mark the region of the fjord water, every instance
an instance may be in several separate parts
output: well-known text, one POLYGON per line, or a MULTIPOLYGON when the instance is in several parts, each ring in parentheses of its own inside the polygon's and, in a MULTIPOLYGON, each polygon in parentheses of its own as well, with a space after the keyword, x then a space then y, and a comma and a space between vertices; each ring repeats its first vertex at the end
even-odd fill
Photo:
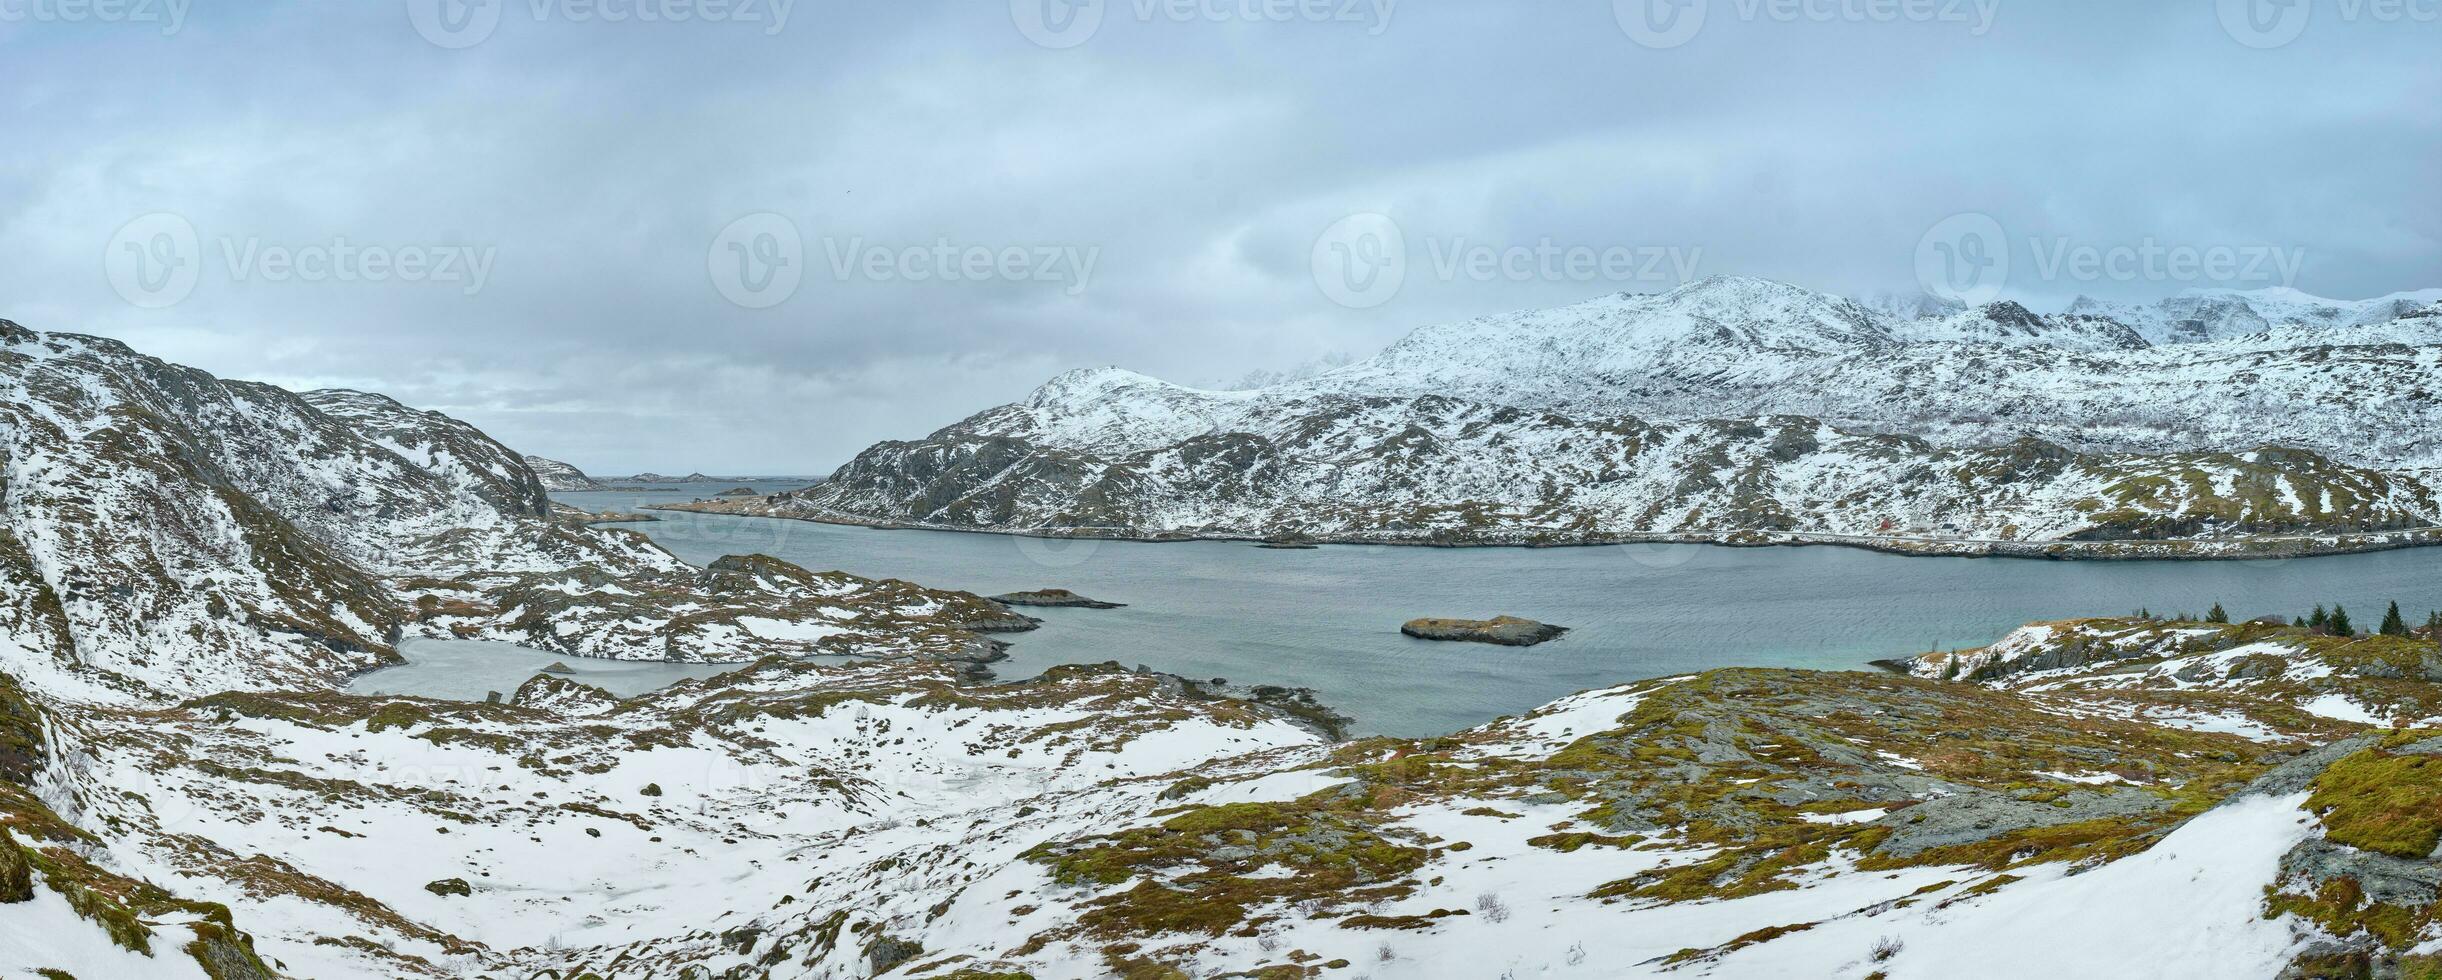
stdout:
MULTIPOLYGON (((2214 562, 2094 562, 1904 557, 1836 547, 1741 549, 1696 545, 1454 549, 1336 546, 1310 550, 1268 550, 1237 542, 1149 543, 1051 540, 948 532, 896 531, 662 511, 658 523, 632 525, 692 563, 703 564, 728 554, 765 553, 805 565, 987 594, 1056 587, 1128 606, 1113 610, 1032 609, 1045 627, 1013 637, 1012 659, 994 667, 1002 679, 1023 679, 1055 664, 1112 661, 1194 676, 1315 688, 1327 702, 1356 717, 1361 732, 1425 736, 1465 728, 1588 688, 1726 666, 1864 669, 1869 661, 1931 649, 1983 645, 2028 621, 2151 611, 2200 615, 2218 600, 2233 616, 2302 615, 2317 603, 2343 603, 2360 627, 2371 627, 2395 598, 2414 622, 2442 604, 2442 548, 2280 561, 2214 562), (1526 649, 1412 640, 1397 632, 1401 622, 1420 616, 1488 617, 1514 614, 1573 628, 1562 640, 1526 649)), ((556 497, 592 510, 626 510, 703 495, 701 485, 679 494, 573 493, 556 497)))

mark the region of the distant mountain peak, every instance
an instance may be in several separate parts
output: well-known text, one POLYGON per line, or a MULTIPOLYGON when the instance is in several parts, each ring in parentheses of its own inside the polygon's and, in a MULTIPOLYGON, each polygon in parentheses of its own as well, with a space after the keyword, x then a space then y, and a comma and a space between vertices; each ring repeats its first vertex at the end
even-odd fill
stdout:
POLYGON ((1895 336, 1910 342, 1951 342, 2023 347, 2043 346, 2075 351, 2136 350, 2152 346, 2135 329, 2111 317, 2085 313, 2066 313, 2050 316, 2040 315, 2013 301, 2002 300, 1942 317, 1927 318, 1896 325, 1895 336))
POLYGON ((1198 390, 1175 384, 1138 372, 1114 366, 1074 369, 1056 376, 1039 387, 1028 400, 1028 404, 1043 405, 1101 398, 1115 392, 1139 390, 1193 392, 1198 390))
POLYGON ((1856 302, 1868 309, 1901 322, 1951 315, 1968 310, 1967 304, 1953 298, 1937 296, 1923 292, 1901 292, 1879 291, 1856 297, 1856 302))

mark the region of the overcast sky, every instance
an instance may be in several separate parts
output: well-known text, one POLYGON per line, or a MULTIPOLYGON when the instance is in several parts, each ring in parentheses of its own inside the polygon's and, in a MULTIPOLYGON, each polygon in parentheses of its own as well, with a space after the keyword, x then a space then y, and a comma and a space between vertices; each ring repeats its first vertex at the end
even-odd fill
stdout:
POLYGON ((2280 285, 2351 299, 2442 283, 2442 0, 2163 0, 1807 0, 1285 2, 692 0, 382 0, 188 5, 176 0, 0 0, 0 315, 39 329, 99 333, 225 376, 376 390, 469 419, 514 446, 602 472, 824 473, 873 440, 916 437, 1077 367, 1113 363, 1194 385, 1380 347, 1421 323, 1674 286, 1684 275, 1752 274, 1837 292, 1916 289, 1935 228, 1998 228, 2008 254, 2002 294, 2047 309, 2078 293, 2146 300, 2193 286, 2280 285), (1407 258, 1395 290, 1375 276, 1382 218, 1407 258), (1318 283, 1318 262, 1365 262, 1364 282, 1318 283), (2122 264, 2077 271, 2077 254, 2122 264))

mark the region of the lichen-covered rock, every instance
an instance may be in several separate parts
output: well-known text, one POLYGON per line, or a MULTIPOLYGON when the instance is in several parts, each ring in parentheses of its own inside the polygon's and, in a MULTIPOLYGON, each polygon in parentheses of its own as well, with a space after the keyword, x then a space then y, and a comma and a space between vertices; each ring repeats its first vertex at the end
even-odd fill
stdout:
POLYGON ((1400 628, 1403 634, 1424 640, 1475 642, 1509 646, 1532 646, 1556 639, 1568 632, 1567 628, 1504 615, 1488 620, 1422 618, 1409 621, 1400 628))

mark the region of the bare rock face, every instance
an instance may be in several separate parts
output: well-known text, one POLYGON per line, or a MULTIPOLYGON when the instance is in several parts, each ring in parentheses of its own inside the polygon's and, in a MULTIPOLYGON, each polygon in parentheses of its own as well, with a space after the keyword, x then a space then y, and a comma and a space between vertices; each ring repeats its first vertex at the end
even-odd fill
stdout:
POLYGON ((571 464, 539 456, 527 455, 522 458, 541 481, 546 490, 553 492, 592 491, 604 489, 603 485, 593 479, 571 464))
POLYGON ((1403 634, 1424 640, 1478 642, 1509 646, 1532 646, 1555 639, 1568 632, 1567 628, 1505 615, 1489 620, 1472 620, 1437 618, 1422 618, 1409 621, 1400 629, 1403 634))

